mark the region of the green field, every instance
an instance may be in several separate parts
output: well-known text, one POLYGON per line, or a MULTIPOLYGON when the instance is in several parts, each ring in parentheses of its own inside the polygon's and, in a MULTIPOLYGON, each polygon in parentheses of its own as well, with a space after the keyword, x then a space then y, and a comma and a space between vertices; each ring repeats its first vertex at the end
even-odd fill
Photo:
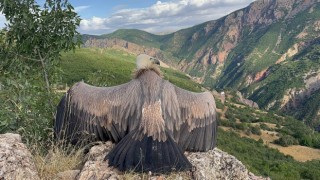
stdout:
MULTIPOLYGON (((132 55, 119 50, 111 49, 91 49, 83 48, 74 52, 76 53, 70 52, 62 54, 61 66, 62 74, 62 79, 60 83, 62 84, 67 83, 69 87, 74 83, 82 80, 93 85, 106 86, 112 86, 127 82, 130 80, 135 69, 135 56, 132 55)), ((186 89, 196 92, 200 92, 202 87, 198 84, 190 80, 190 78, 183 73, 166 68, 161 68, 165 79, 166 79, 180 87, 186 89)))

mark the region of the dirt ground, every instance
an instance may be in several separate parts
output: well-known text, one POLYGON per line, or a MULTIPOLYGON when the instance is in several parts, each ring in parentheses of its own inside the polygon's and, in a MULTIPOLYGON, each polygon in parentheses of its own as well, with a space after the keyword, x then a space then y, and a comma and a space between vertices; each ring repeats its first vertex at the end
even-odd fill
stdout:
MULTIPOLYGON (((288 147, 284 147, 271 143, 275 140, 278 139, 277 132, 271 131, 261 130, 262 135, 254 135, 256 134, 247 135, 242 131, 234 130, 230 127, 221 127, 222 129, 226 131, 231 130, 237 133, 242 137, 247 137, 255 140, 259 140, 261 138, 264 142, 264 144, 271 148, 277 149, 283 154, 292 156, 295 160, 301 162, 305 162, 311 160, 319 159, 320 161, 320 149, 317 149, 304 146, 297 145, 293 145, 288 147)), ((268 123, 267 125, 272 128, 276 126, 273 124, 268 123)))
POLYGON ((301 162, 305 162, 310 160, 314 160, 316 159, 320 160, 320 149, 317 149, 304 146, 297 145, 293 145, 288 147, 284 147, 270 143, 269 146, 269 147, 277 149, 282 153, 286 155, 290 155, 291 156, 296 160, 301 162))

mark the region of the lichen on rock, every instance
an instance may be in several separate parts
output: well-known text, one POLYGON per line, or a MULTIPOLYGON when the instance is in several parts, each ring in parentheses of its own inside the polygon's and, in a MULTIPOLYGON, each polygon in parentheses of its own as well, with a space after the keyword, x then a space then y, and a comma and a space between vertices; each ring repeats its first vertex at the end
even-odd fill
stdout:
POLYGON ((35 180, 40 179, 35 165, 31 154, 28 150, 26 146, 22 143, 20 135, 16 134, 6 133, 8 134, 0 134, 0 179, 10 180, 21 179, 30 179, 35 180))
MULTIPOLYGON (((80 180, 121 179, 149 179, 153 180, 168 179, 238 179, 248 180, 247 179, 261 180, 259 179, 270 179, 256 176, 252 173, 238 160, 234 157, 216 148, 207 152, 185 152, 186 156, 194 167, 192 171, 184 172, 174 172, 169 174, 161 175, 150 172, 146 173, 124 172, 119 171, 115 168, 108 166, 108 162, 104 161, 105 156, 110 152, 114 145, 110 142, 104 142, 92 147, 87 155, 85 163, 81 170, 71 170, 58 173, 54 179, 59 180, 80 180)), ((0 137, 0 179, 10 180, 13 179, 29 179, 35 180, 40 179, 31 154, 26 147, 21 141, 20 135, 14 134, 2 134, 0 137)))
POLYGON ((266 178, 259 177, 248 171, 248 170, 239 160, 232 156, 216 148, 207 152, 185 152, 186 156, 194 167, 195 167, 193 172, 174 172, 170 174, 166 175, 152 175, 152 172, 142 175, 137 175, 133 173, 127 172, 123 173, 112 167, 108 167, 107 162, 103 160, 107 153, 112 149, 113 145, 111 142, 106 142, 106 143, 95 146, 91 148, 88 154, 88 159, 79 175, 79 179, 83 180, 88 179, 127 179, 134 176, 134 179, 143 179, 147 177, 149 179, 217 179, 241 179, 245 180, 250 179, 264 179, 266 178))

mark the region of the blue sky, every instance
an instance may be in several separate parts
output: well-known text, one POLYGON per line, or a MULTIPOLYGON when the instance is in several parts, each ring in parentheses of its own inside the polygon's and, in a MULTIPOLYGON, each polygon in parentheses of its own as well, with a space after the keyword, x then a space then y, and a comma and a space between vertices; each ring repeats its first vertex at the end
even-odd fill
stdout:
MULTIPOLYGON (((103 34, 110 33, 118 29, 139 29, 154 33, 166 33, 189 27, 211 20, 215 20, 236 10, 247 6, 254 0, 165 0, 161 1, 151 0, 75 0, 69 0, 82 19, 81 24, 78 30, 80 33, 93 34, 103 34)), ((0 27, 2 27, 5 21, 4 17, 0 13, 0 27)), ((43 0, 37 0, 41 4, 43 0)))

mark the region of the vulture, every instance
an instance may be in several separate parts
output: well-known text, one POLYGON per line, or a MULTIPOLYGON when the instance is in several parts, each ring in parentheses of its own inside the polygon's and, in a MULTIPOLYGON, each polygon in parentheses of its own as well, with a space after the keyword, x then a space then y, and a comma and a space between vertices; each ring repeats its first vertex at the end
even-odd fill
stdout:
POLYGON ((214 98, 210 92, 194 93, 178 87, 163 79, 159 67, 160 63, 159 60, 144 54, 140 54, 136 60, 136 70, 131 81, 117 86, 109 87, 97 87, 89 85, 83 82, 79 82, 71 87, 61 100, 58 106, 54 128, 55 135, 57 139, 67 141, 72 144, 76 144, 80 142, 105 141, 110 140, 116 144, 112 150, 105 157, 106 163, 122 171, 127 171, 163 173, 174 171, 178 171, 191 170, 192 166, 184 154, 184 151, 207 151, 214 148, 216 144, 217 127, 216 116, 216 106, 214 98))

